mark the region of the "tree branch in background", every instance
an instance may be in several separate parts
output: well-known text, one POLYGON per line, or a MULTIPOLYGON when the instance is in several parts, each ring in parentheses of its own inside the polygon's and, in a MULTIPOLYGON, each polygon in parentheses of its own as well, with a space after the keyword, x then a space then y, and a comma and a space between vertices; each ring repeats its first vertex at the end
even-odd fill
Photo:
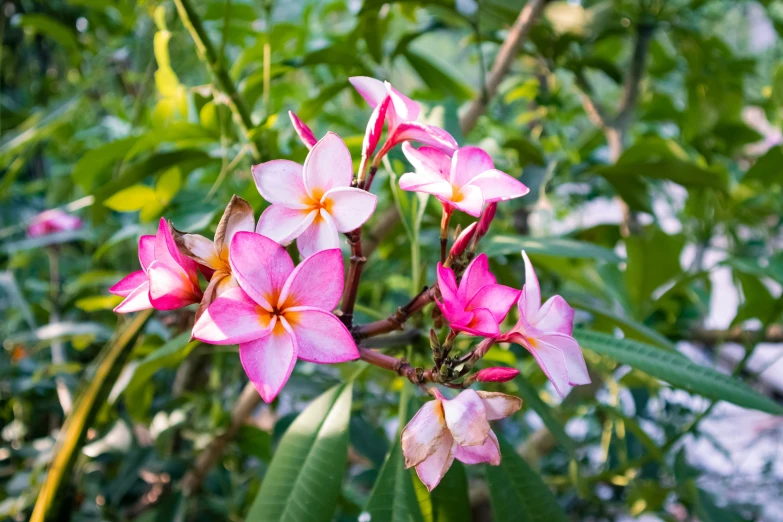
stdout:
POLYGON ((254 133, 255 128, 249 110, 240 96, 228 72, 224 66, 225 61, 222 56, 218 56, 212 43, 198 15, 189 0, 174 0, 181 20, 194 41, 198 55, 212 75, 215 87, 226 97, 226 101, 233 115, 245 138, 250 145, 254 160, 259 163, 262 159, 261 148, 254 133))
POLYGON ((491 99, 496 95, 498 87, 507 74, 514 59, 519 49, 526 39, 533 25, 540 15, 547 0, 529 0, 510 29, 508 34, 498 53, 488 77, 486 83, 471 103, 464 115, 460 118, 460 126, 464 135, 468 134, 474 127, 478 119, 486 110, 491 99))

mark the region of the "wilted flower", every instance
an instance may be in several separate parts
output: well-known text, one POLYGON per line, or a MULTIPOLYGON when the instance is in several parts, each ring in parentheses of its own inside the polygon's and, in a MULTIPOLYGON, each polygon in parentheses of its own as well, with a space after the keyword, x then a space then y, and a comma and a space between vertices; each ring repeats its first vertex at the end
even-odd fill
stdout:
POLYGON ((367 221, 375 209, 377 196, 351 186, 353 175, 351 156, 345 144, 339 136, 330 132, 310 150, 303 166, 288 160, 275 160, 253 166, 252 173, 257 187, 262 196, 272 204, 262 213, 255 231, 285 245, 296 239, 299 251, 304 257, 326 249, 339 248, 339 232, 353 231, 367 221))
POLYGON ((27 235, 30 237, 38 237, 55 233, 80 229, 83 225, 82 220, 59 209, 50 209, 35 216, 31 221, 27 229, 27 235))
POLYGON ((435 396, 435 400, 427 402, 402 430, 401 441, 406 468, 415 466, 417 474, 430 492, 434 489, 451 466, 454 458, 466 464, 488 463, 492 465, 499 465, 501 458, 498 440, 488 422, 509 416, 521 408, 522 400, 506 394, 469 390, 462 391, 455 399, 447 400, 437 389, 433 388, 429 391, 435 396))
POLYGON ((126 313, 146 309, 151 307, 161 310, 169 310, 179 308, 202 300, 202 293, 198 283, 198 270, 196 262, 180 253, 171 232, 170 226, 165 219, 161 218, 156 236, 148 235, 142 236, 139 241, 139 258, 142 269, 130 274, 109 289, 110 292, 126 298, 113 310, 118 313, 126 313))
POLYGON ((498 325, 502 322, 514 302, 518 299, 520 292, 510 287, 497 284, 488 267, 488 260, 485 254, 481 254, 473 260, 467 268, 458 287, 453 270, 439 264, 437 271, 439 289, 442 297, 437 303, 445 318, 452 329, 474 335, 489 337, 497 337, 500 333, 498 325))
POLYGON ((522 250, 525 266, 525 284, 518 299, 519 319, 516 325, 508 332, 502 335, 498 340, 511 342, 521 345, 531 353, 560 395, 564 396, 568 389, 568 385, 578 385, 587 384, 591 382, 582 352, 577 341, 572 336, 574 311, 561 296, 554 296, 541 305, 541 296, 539 283, 532 265, 526 253, 522 250))
POLYGON ((427 193, 433 195, 442 202, 447 211, 456 208, 475 217, 480 216, 484 204, 523 196, 530 191, 526 186, 511 176, 496 169, 490 156, 482 149, 475 147, 464 147, 454 152, 453 157, 431 147, 421 147, 417 149, 406 143, 402 148, 404 153, 415 169, 415 173, 406 173, 400 178, 399 185, 403 190, 427 193))
POLYGON ((323 250, 307 258, 295 267, 285 248, 266 237, 252 232, 238 232, 231 241, 229 261, 233 275, 239 284, 218 296, 196 323, 193 330, 194 338, 213 344, 239 344, 239 354, 243 368, 265 402, 272 402, 287 381, 297 359, 318 363, 337 363, 357 359, 359 354, 350 332, 331 311, 338 304, 343 288, 343 260, 339 249, 323 250))
POLYGON ((227 206, 215 232, 214 242, 198 234, 177 234, 175 238, 178 245, 183 253, 213 273, 209 278, 209 283, 196 313, 196 320, 215 298, 226 290, 238 285, 232 274, 229 262, 229 246, 234 235, 240 231, 252 232, 256 226, 252 208, 245 200, 234 195, 227 206))

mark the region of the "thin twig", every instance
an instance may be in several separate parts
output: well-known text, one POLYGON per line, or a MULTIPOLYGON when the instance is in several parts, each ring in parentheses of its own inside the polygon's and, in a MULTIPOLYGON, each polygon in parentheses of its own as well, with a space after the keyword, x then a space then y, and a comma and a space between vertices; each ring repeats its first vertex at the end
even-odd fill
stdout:
POLYGON ((396 312, 385 319, 354 327, 352 331, 354 337, 357 341, 385 334, 399 330, 403 330, 405 322, 414 314, 433 302, 436 296, 437 287, 435 284, 433 287, 425 288, 407 304, 398 308, 396 312))

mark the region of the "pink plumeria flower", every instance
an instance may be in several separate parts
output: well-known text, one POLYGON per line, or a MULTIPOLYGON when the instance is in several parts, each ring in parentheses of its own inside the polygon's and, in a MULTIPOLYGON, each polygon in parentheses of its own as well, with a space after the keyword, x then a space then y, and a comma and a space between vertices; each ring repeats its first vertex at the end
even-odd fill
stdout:
POLYGON ((514 303, 519 297, 520 291, 507 286, 497 284, 494 275, 489 271, 487 255, 481 254, 472 261, 465 271, 459 285, 457 285, 454 273, 451 269, 439 264, 437 270, 438 285, 442 298, 437 304, 452 329, 473 335, 488 337, 496 337, 500 335, 499 326, 514 303))
POLYGON ((561 396, 565 396, 571 385, 583 385, 591 382, 583 355, 578 343, 572 336, 574 311, 560 295, 554 296, 541 305, 541 297, 540 286, 533 267, 526 253, 522 250, 525 266, 525 283, 518 301, 519 319, 516 325, 508 332, 501 336, 498 340, 516 343, 527 349, 553 384, 556 390, 561 396))
POLYGON ((353 172, 351 156, 345 144, 339 136, 329 131, 310 151, 303 166, 288 160, 274 160, 254 166, 251 171, 257 187, 262 196, 272 204, 263 212, 255 231, 285 245, 296 239, 299 252, 306 257, 323 250, 339 248, 339 232, 349 232, 358 228, 369 219, 378 201, 376 196, 358 188, 351 187, 353 172))
POLYGON ((252 207, 245 200, 234 195, 227 206, 215 232, 214 241, 197 234, 176 234, 175 239, 181 251, 207 270, 209 282, 196 314, 197 320, 214 299, 225 291, 238 285, 232 274, 229 262, 229 247, 234 235, 241 231, 252 232, 256 226, 252 207))
POLYGON ((196 262, 181 254, 172 235, 170 225, 161 217, 157 236, 147 235, 141 237, 139 241, 139 258, 142 269, 130 274, 109 289, 110 292, 126 298, 113 310, 118 313, 127 313, 150 308, 169 310, 179 308, 201 301, 202 294, 198 281, 198 270, 196 262))
POLYGON ((501 458, 498 440, 487 421, 506 418, 521 408, 522 400, 509 395, 464 389, 455 399, 448 400, 434 387, 430 391, 436 399, 426 403, 404 428, 401 434, 401 442, 406 468, 415 466, 417 474, 430 492, 434 489, 451 466, 454 458, 466 464, 488 463, 492 465, 499 465, 501 458))
MULTIPOLYGON (((446 131, 437 127, 420 123, 416 121, 420 114, 420 105, 395 89, 387 82, 382 82, 373 78, 361 76, 348 78, 350 82, 369 105, 374 109, 388 102, 388 107, 383 109, 385 120, 388 124, 387 137, 378 157, 382 157, 397 144, 408 141, 415 141, 448 152, 455 150, 458 146, 453 137, 446 131)), ((377 128, 372 126, 378 135, 377 128)), ((371 125, 367 127, 369 134, 371 125)))
POLYGON ((82 228, 83 224, 82 220, 59 209, 52 209, 43 212, 35 216, 31 221, 27 229, 27 235, 30 237, 38 237, 60 232, 76 230, 82 228))
POLYGON ((243 368, 265 402, 271 402, 288 380, 297 359, 318 363, 338 363, 357 359, 359 354, 350 332, 331 311, 338 304, 343 288, 343 263, 341 251, 337 249, 323 250, 307 258, 296 267, 283 247, 265 236, 248 232, 238 232, 231 242, 229 260, 233 274, 240 286, 228 290, 216 298, 194 326, 193 337, 207 343, 224 345, 239 344, 239 354, 243 368))
POLYGON ((317 142, 313 132, 293 111, 289 111, 289 117, 295 130, 295 131, 302 142, 308 149, 312 149, 317 142))
POLYGON ((448 212, 455 208, 475 217, 481 216, 483 204, 512 199, 526 195, 530 191, 524 184, 507 174, 495 169, 491 157, 482 149, 470 146, 461 148, 451 156, 431 147, 421 147, 417 149, 406 142, 401 149, 415 169, 415 173, 406 173, 400 178, 399 185, 404 190, 431 194, 443 203, 444 209, 448 212))

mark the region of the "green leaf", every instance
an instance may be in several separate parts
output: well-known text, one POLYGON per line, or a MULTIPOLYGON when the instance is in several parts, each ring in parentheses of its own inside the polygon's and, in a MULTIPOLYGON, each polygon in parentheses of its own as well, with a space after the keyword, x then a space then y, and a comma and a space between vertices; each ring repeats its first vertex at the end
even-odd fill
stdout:
POLYGON ((155 190, 145 185, 134 185, 118 192, 106 200, 103 204, 114 210, 120 212, 134 212, 139 210, 150 202, 155 200, 155 190))
POLYGON ((432 90, 446 96, 451 96, 459 100, 465 100, 470 99, 473 95, 472 90, 465 84, 459 81, 430 60, 411 50, 406 50, 403 54, 411 66, 416 72, 425 84, 432 90))
POLYGON ((19 16, 19 24, 25 31, 44 36, 53 40, 67 51, 73 64, 79 63, 80 57, 79 58, 80 43, 75 28, 70 27, 45 14, 37 14, 24 14, 19 16))
POLYGON ((139 138, 135 137, 129 137, 107 143, 87 151, 73 168, 71 176, 74 182, 80 186, 86 191, 90 191, 101 174, 103 172, 114 163, 124 157, 135 145, 139 138))
POLYGON ((680 261, 680 252, 684 246, 685 238, 680 235, 668 235, 658 228, 652 226, 645 229, 642 234, 634 235, 625 239, 628 261, 625 276, 628 292, 631 302, 636 308, 637 312, 641 311, 642 306, 647 303, 653 291, 682 272, 680 261))
POLYGON ((508 140, 504 144, 504 148, 510 148, 516 151, 518 155, 518 160, 521 167, 531 164, 543 166, 546 165, 546 160, 543 152, 540 147, 527 138, 521 135, 508 140))
POLYGON ((618 161, 615 165, 595 167, 592 171, 611 181, 628 177, 640 177, 671 181, 687 188, 708 188, 725 191, 728 183, 725 171, 708 169, 699 166, 692 162, 674 159, 666 159, 656 161, 622 162, 618 161))
POLYGON ((6 243, 0 247, 4 251, 10 254, 23 251, 39 249, 46 246, 76 241, 87 240, 91 238, 92 234, 87 230, 82 229, 76 230, 59 232, 43 236, 34 237, 6 243))
POLYGON ((622 261, 613 250, 593 244, 566 238, 536 238, 517 236, 501 236, 490 237, 483 245, 483 251, 490 257, 513 254, 520 255, 521 250, 525 250, 529 254, 537 254, 558 257, 573 258, 596 259, 614 263, 622 261))
POLYGON ((267 521, 284 522, 307 522, 330 521, 336 506, 346 462, 349 437, 348 429, 351 405, 352 383, 347 383, 328 390, 309 405, 293 422, 281 440, 264 478, 259 492, 245 519, 260 522, 267 521))
POLYGON ((99 409, 103 406, 116 378, 130 353, 129 347, 152 314, 152 310, 147 310, 137 314, 132 320, 125 322, 119 327, 113 340, 106 345, 97 359, 94 376, 86 381, 88 385, 78 398, 73 409, 66 419, 53 449, 53 459, 42 487, 39 493, 30 521, 41 522, 55 518, 66 489, 72 484, 71 470, 80 452, 87 433, 99 409))
POLYGON ((181 185, 181 173, 178 168, 175 167, 167 171, 160 176, 155 187, 155 196, 160 203, 165 206, 172 200, 179 190, 181 185))
POLYGON ((783 414, 783 407, 767 397, 757 392, 741 381, 707 367, 697 365, 677 352, 666 352, 654 346, 626 339, 619 339, 607 334, 583 330, 577 330, 574 335, 582 347, 643 372, 679 388, 716 400, 723 400, 746 408, 759 410, 778 415, 783 414))
POLYGON ((454 460, 451 467, 434 490, 430 494, 433 512, 432 517, 433 522, 471 522, 472 520, 467 477, 464 465, 460 461, 454 460))
POLYGON ((499 466, 485 466, 486 472, 489 484, 490 499, 495 522, 566 522, 567 518, 558 504, 557 500, 538 474, 504 440, 500 439, 500 447, 502 458, 499 466))
POLYGON ((524 406, 532 408, 536 412, 559 445, 563 447, 572 457, 576 455, 576 444, 567 434, 562 423, 554 415, 553 408, 544 402, 539 396, 538 392, 528 380, 522 375, 513 380, 517 387, 518 395, 523 399, 524 406))
POLYGON ((424 518, 420 509, 413 483, 414 478, 411 472, 405 469, 401 446, 396 438, 375 483, 366 508, 373 522, 424 522, 424 518))
POLYGON ((756 181, 763 184, 772 183, 781 184, 781 165, 783 165, 783 146, 777 146, 769 149, 764 155, 757 159, 753 166, 747 172, 741 181, 756 181))
POLYGON ((586 311, 595 316, 606 320, 621 329, 626 337, 658 346, 667 350, 673 351, 676 349, 673 343, 663 335, 655 330, 641 323, 629 318, 618 315, 610 311, 608 307, 598 307, 570 297, 568 301, 571 306, 586 311))
POLYGON ((81 105, 81 99, 75 99, 61 104, 54 108, 41 110, 34 113, 12 131, 5 133, 0 141, 0 168, 4 168, 13 157, 51 135, 58 127, 69 121, 72 115, 81 105))

